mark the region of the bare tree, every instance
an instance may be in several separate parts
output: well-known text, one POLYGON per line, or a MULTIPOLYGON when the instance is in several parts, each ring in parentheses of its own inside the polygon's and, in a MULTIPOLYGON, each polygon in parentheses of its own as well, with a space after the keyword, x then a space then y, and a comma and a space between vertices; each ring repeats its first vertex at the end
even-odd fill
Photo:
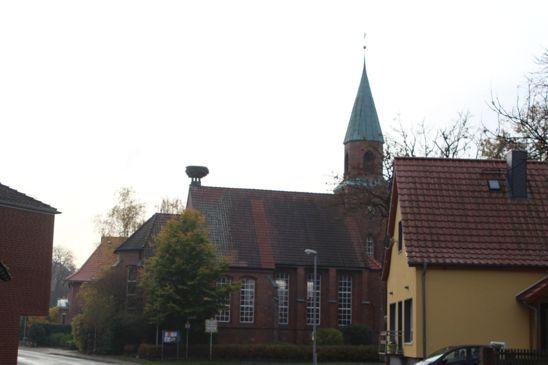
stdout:
POLYGON ((136 199, 134 190, 128 187, 124 187, 119 190, 116 195, 116 203, 109 211, 105 217, 98 216, 96 219, 96 223, 101 236, 115 236, 128 237, 140 227, 144 221, 144 217, 145 205, 136 199))
POLYGON ((75 271, 74 259, 72 251, 60 246, 54 246, 52 254, 52 271, 51 284, 50 307, 56 305, 58 299, 66 298, 68 291, 68 286, 64 279, 75 271))
POLYGON ((159 213, 178 214, 182 213, 184 210, 184 206, 181 200, 177 198, 173 199, 166 197, 167 198, 163 198, 159 206, 156 207, 159 213))
POLYGON ((492 158, 502 158, 509 149, 517 148, 526 149, 530 158, 548 162, 548 49, 538 59, 539 70, 530 74, 526 79, 525 95, 522 99, 518 94, 515 106, 508 108, 503 105, 497 97, 492 96, 490 104, 491 109, 497 113, 499 118, 497 130, 484 129, 481 145, 483 155, 492 158))

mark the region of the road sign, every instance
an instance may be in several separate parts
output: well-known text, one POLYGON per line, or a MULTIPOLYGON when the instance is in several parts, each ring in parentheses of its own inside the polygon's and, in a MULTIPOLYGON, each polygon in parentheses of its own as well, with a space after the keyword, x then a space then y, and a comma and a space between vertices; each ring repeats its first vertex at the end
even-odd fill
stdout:
POLYGON ((178 331, 164 331, 163 342, 166 343, 177 343, 178 341, 179 335, 178 331))
POLYGON ((217 320, 213 319, 209 319, 205 321, 205 332, 208 333, 218 333, 217 320))

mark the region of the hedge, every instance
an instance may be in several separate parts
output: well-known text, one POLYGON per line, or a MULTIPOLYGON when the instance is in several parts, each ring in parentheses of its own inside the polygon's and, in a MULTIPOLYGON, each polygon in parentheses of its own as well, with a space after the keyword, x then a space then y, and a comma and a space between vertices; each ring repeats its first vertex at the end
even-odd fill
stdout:
POLYGON ((72 347, 71 325, 67 325, 44 323, 35 323, 30 326, 28 333, 28 338, 38 346, 67 347, 72 347))
MULTIPOLYGON (((213 358, 219 360, 260 360, 301 361, 311 360, 312 356, 312 347, 286 344, 259 344, 255 345, 213 345, 213 358)), ((321 361, 340 361, 357 362, 378 361, 377 346, 350 346, 342 345, 340 346, 318 346, 318 359, 321 361)), ((140 358, 157 359, 160 355, 160 350, 151 344, 140 344, 138 352, 140 358)), ((209 346, 205 345, 196 345, 189 348, 189 353, 192 358, 207 358, 209 351, 209 346)), ((184 353, 184 348, 182 348, 180 353, 184 353)))

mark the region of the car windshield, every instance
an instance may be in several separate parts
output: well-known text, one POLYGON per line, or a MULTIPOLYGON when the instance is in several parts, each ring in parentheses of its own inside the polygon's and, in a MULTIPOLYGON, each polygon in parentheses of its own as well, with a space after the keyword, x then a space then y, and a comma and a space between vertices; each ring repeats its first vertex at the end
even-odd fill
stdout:
POLYGON ((448 351, 454 348, 455 347, 444 347, 434 352, 429 355, 429 358, 436 357, 438 357, 448 351))

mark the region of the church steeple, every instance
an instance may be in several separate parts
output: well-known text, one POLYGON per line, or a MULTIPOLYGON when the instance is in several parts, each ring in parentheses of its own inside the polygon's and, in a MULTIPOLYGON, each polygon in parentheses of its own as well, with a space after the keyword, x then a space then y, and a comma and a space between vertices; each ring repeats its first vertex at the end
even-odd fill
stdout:
POLYGON ((384 143, 382 132, 371 91, 366 69, 365 59, 360 83, 345 136, 344 143, 345 144, 352 141, 376 141, 382 143, 384 143))
POLYGON ((362 187, 370 188, 376 186, 383 180, 382 176, 383 160, 383 148, 384 140, 370 86, 366 70, 365 59, 360 83, 348 125, 344 141, 345 150, 344 163, 344 179, 334 191, 341 191, 347 188, 362 187))

